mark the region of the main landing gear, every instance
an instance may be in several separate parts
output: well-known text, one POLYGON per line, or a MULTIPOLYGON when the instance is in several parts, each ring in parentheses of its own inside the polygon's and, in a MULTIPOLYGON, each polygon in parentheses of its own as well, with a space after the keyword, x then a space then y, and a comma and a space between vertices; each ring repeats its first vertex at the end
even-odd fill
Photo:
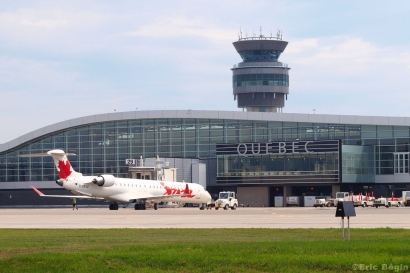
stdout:
POLYGON ((134 207, 135 210, 146 210, 146 206, 145 203, 136 203, 134 207))
POLYGON ((118 210, 118 204, 114 203, 111 203, 109 206, 109 210, 118 210))

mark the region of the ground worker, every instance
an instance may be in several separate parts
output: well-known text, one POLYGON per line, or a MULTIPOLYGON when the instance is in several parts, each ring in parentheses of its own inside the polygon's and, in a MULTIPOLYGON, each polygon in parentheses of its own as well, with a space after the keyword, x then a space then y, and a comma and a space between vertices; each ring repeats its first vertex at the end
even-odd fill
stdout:
POLYGON ((72 205, 73 203, 73 210, 75 209, 79 210, 78 209, 76 202, 76 198, 73 198, 72 205))

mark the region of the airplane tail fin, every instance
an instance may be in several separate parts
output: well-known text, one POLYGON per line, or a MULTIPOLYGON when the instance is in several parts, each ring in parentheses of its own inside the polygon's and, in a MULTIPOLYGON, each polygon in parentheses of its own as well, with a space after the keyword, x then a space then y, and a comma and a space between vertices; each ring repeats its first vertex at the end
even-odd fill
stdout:
POLYGON ((62 150, 55 149, 57 150, 52 150, 45 153, 36 154, 20 155, 22 157, 32 157, 47 156, 51 156, 53 159, 58 172, 61 179, 66 179, 70 177, 81 176, 82 176, 82 174, 75 171, 74 170, 71 165, 67 158, 67 155, 76 155, 71 153, 66 153, 62 150))

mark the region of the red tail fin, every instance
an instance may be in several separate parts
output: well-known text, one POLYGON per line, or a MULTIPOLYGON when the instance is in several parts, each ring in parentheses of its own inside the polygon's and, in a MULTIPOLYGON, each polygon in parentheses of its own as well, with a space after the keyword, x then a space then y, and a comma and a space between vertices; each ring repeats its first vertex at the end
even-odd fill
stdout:
POLYGON ((46 153, 51 156, 53 159, 58 172, 61 179, 66 179, 71 176, 82 176, 82 174, 80 173, 75 172, 67 158, 67 155, 73 155, 71 154, 66 154, 64 151, 60 150, 52 150, 46 153))

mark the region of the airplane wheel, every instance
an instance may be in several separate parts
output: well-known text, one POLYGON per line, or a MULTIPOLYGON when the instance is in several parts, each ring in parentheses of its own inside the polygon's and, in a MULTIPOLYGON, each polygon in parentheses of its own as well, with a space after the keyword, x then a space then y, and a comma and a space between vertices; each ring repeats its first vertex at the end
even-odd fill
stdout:
POLYGON ((114 210, 118 210, 119 206, 118 204, 114 204, 114 210))
POLYGON ((113 204, 109 204, 109 210, 113 210, 113 204))
POLYGON ((154 210, 157 210, 158 208, 158 203, 154 203, 154 210))
POLYGON ((139 204, 135 204, 134 207, 135 210, 139 210, 139 204))

